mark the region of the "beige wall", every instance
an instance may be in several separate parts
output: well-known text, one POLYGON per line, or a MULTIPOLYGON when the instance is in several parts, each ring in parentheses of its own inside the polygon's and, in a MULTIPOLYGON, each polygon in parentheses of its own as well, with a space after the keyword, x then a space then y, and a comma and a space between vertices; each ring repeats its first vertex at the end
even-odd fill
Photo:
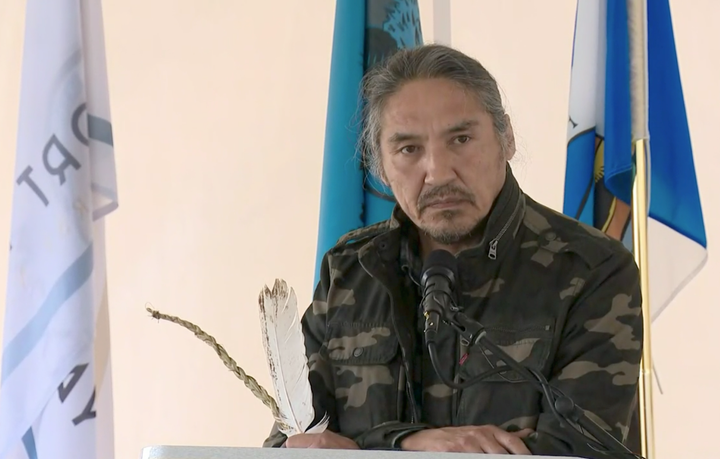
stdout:
MULTIPOLYGON (((148 319, 145 303, 195 322, 216 336, 243 367, 269 388, 257 317, 257 295, 263 285, 280 276, 292 284, 304 305, 309 301, 312 288, 328 76, 335 0, 314 0, 315 12, 299 1, 105 0, 106 36, 121 208, 108 218, 107 235, 117 458, 138 458, 141 447, 156 444, 225 445, 256 446, 262 441, 272 420, 267 409, 226 370, 210 348, 177 326, 148 319)), ((561 210, 570 59, 575 0, 453 0, 453 44, 481 60, 497 76, 508 99, 520 150, 514 168, 525 190, 542 202, 561 210)), ((720 266, 712 251, 707 266, 653 326, 653 350, 665 395, 656 394, 656 429, 659 458, 716 456, 715 426, 720 403, 720 363, 711 343, 720 315, 712 281, 720 276, 720 266)), ((720 15, 720 2, 713 0, 672 0, 677 43, 709 241, 720 240, 717 126, 720 37, 715 21, 720 15)), ((8 241, 24 4, 23 0, 0 0, 0 241, 8 241)), ((432 0, 420 0, 426 40, 432 40, 432 0)), ((0 298, 5 298, 7 252, 0 249, 0 298)))

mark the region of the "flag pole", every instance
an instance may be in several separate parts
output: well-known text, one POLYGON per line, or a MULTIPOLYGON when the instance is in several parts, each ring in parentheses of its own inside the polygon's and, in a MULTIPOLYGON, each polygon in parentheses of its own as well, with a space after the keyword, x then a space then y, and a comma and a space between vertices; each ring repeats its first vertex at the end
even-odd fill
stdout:
POLYGON ((652 360, 651 351, 651 323, 648 251, 648 192, 647 157, 649 150, 647 62, 647 7, 646 0, 627 0, 630 70, 631 128, 636 170, 632 193, 633 197, 633 251, 640 272, 643 320, 643 350, 639 377, 639 413, 641 444, 641 454, 647 459, 653 459, 655 455, 654 441, 652 360))
POLYGON ((449 46, 451 46, 452 31, 451 30, 451 11, 450 0, 433 0, 433 41, 438 44, 449 46))

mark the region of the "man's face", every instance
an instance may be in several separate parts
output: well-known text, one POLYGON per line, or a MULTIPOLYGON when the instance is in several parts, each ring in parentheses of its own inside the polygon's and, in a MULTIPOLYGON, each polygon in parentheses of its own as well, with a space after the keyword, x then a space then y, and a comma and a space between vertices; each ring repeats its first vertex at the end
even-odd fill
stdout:
POLYGON ((477 226, 488 214, 505 181, 506 163, 514 151, 512 131, 508 123, 507 138, 508 152, 504 152, 494 130, 492 119, 475 97, 458 84, 446 79, 428 79, 407 83, 387 101, 382 115, 380 143, 384 178, 392 190, 401 208, 420 229, 438 243, 445 245, 454 245, 468 240, 477 226))

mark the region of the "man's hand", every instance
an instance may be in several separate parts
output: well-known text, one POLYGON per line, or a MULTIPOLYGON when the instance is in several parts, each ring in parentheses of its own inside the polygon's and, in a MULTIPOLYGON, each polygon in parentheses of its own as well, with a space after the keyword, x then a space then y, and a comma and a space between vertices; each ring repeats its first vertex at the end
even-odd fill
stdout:
POLYGON ((492 425, 472 426, 451 427, 423 430, 406 437, 401 443, 402 450, 419 451, 446 452, 466 452, 496 454, 519 454, 530 455, 531 453, 521 439, 533 432, 531 429, 525 429, 515 432, 508 432, 492 425))
POLYGON ((328 449, 359 449, 359 446, 352 440, 327 430, 319 434, 299 434, 291 436, 286 440, 285 447, 290 448, 328 449))

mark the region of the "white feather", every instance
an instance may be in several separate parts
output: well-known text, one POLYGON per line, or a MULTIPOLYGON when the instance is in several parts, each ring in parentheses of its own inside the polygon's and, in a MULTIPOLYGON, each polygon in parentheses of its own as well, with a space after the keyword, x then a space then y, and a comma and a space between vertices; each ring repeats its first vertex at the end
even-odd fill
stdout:
POLYGON ((274 388, 275 397, 280 413, 280 417, 287 427, 280 429, 287 437, 301 433, 321 433, 327 428, 328 422, 327 414, 313 429, 307 429, 314 419, 313 396, 308 377, 309 373, 308 362, 305 351, 304 339, 297 307, 297 301, 294 291, 283 281, 277 278, 271 292, 266 285, 259 297, 260 317, 264 345, 267 361, 274 388))

